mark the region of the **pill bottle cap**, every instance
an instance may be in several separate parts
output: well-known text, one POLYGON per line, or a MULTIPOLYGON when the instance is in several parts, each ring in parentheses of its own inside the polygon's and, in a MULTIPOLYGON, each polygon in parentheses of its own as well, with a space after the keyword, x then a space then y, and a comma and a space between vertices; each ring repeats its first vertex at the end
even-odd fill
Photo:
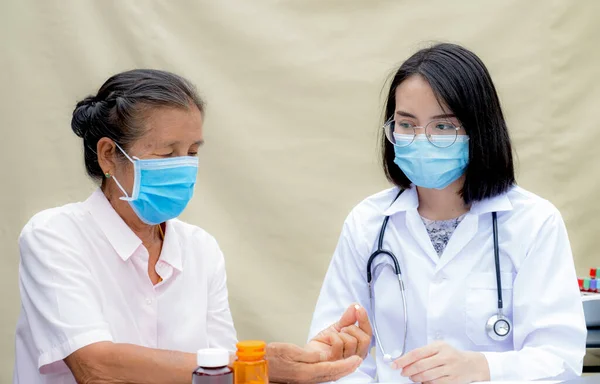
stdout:
POLYGON ((266 352, 266 343, 263 341, 255 340, 239 341, 236 346, 237 348, 237 352, 236 354, 239 360, 246 361, 255 361, 264 359, 266 352))
POLYGON ((227 366, 229 363, 229 351, 222 349, 201 349, 197 351, 197 363, 199 367, 214 368, 227 366))

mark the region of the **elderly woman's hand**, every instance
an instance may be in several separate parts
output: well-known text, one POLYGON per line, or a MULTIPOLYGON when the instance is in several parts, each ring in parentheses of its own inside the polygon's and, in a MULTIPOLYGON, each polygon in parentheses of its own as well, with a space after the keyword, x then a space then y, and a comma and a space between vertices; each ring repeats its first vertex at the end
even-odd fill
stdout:
POLYGON ((322 352, 327 360, 336 360, 352 356, 357 355, 363 359, 367 356, 371 342, 372 336, 372 331, 366 310, 358 305, 351 305, 342 316, 339 321, 322 331, 309 342, 306 348, 310 350, 322 352))
POLYGON ((362 359, 357 356, 352 356, 346 359, 334 361, 326 361, 323 351, 310 350, 292 344, 284 343, 270 343, 267 348, 267 359, 269 363, 269 379, 271 383, 308 384, 335 381, 354 372, 362 363, 362 359))
POLYGON ((371 327, 365 309, 357 305, 352 305, 347 309, 338 322, 323 330, 316 336, 303 348, 291 344, 281 343, 270 343, 267 349, 267 358, 269 362, 269 377, 272 383, 315 383, 335 381, 354 372, 360 365, 363 359, 368 353, 372 335, 371 327))

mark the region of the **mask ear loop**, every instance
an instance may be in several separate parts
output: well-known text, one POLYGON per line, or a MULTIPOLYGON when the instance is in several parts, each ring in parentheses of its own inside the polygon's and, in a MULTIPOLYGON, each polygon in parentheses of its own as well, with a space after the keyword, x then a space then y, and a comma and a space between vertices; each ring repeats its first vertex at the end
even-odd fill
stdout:
MULTIPOLYGON (((118 187, 122 192, 125 196, 119 198, 122 200, 125 201, 130 201, 133 199, 128 194, 114 175, 111 178, 113 179, 118 187)), ((129 161, 135 165, 135 163, 133 159, 115 142, 116 147, 118 148, 129 161)))
POLYGON ((130 201, 131 199, 131 198, 119 182, 113 174, 111 178, 113 180, 114 180, 119 189, 120 189, 125 196, 120 197, 119 199, 125 201, 130 201))
POLYGON ((134 164, 135 164, 134 160, 131 157, 115 142, 116 147, 120 150, 127 159, 134 164))

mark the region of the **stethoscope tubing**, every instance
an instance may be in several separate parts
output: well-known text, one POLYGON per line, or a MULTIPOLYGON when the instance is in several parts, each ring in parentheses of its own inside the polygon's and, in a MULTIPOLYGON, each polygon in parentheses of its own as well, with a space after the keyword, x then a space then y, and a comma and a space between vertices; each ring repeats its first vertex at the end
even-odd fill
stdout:
MULTIPOLYGON (((369 290, 369 295, 371 315, 371 321, 374 335, 377 343, 382 353, 385 362, 390 362, 405 354, 408 324, 407 308, 405 291, 405 287, 399 262, 395 255, 390 251, 383 249, 383 242, 385 233, 390 216, 385 216, 380 230, 377 242, 377 249, 370 256, 367 263, 367 282, 369 290), (372 270, 374 260, 381 255, 386 255, 392 262, 393 266, 398 282, 402 297, 404 324, 404 338, 401 355, 393 357, 385 352, 381 341, 376 322, 374 295, 374 284, 372 270)), ((502 340, 507 337, 512 327, 509 320, 503 314, 503 307, 502 286, 500 268, 499 245, 498 235, 497 212, 492 212, 493 240, 494 255, 497 290, 497 315, 493 316, 488 322, 494 320, 495 323, 500 320, 506 323, 509 329, 508 333, 502 335, 497 332, 494 325, 488 326, 491 338, 495 340, 502 340), (495 333, 493 336, 491 332, 495 333)), ((396 197, 394 201, 398 198, 403 191, 401 190, 396 197)))

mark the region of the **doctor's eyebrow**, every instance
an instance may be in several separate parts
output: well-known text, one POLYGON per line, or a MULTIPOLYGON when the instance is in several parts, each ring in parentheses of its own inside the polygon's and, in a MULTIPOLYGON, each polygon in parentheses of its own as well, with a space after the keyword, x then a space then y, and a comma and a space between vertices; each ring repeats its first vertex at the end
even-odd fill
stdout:
POLYGON ((451 113, 449 114, 443 114, 432 116, 431 119, 440 119, 451 118, 455 118, 455 115, 451 113))
MULTIPOLYGON (((416 119, 418 118, 414 115, 410 113, 401 110, 397 110, 399 111, 396 111, 396 115, 404 117, 412 118, 416 119)), ((451 118, 455 118, 455 115, 451 113, 445 113, 447 114, 442 114, 436 115, 431 117, 431 119, 438 119, 451 118)))
POLYGON ((418 118, 414 115, 410 113, 400 110, 399 110, 395 112, 396 115, 404 117, 412 118, 416 119, 418 118))

